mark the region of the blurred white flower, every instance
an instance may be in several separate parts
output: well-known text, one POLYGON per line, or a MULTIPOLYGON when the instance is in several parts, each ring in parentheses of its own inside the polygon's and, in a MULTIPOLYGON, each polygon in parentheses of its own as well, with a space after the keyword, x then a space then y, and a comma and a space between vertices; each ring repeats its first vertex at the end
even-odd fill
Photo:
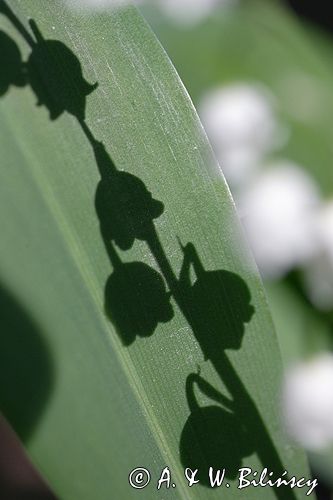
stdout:
POLYGON ((333 355, 326 353, 318 356, 310 361, 302 363, 295 367, 287 373, 283 394, 283 411, 286 428, 289 433, 296 441, 309 450, 318 451, 333 443, 333 355))
POLYGON ((85 9, 89 11, 93 11, 106 10, 116 8, 124 7, 129 5, 133 5, 141 3, 141 0, 64 0, 70 8, 77 9, 85 9))
POLYGON ((226 177, 230 184, 235 187, 241 184, 245 184, 257 168, 265 154, 281 145, 283 136, 281 127, 275 117, 275 104, 272 95, 262 86, 243 83, 238 83, 216 89, 207 94, 202 100, 199 112, 208 135, 212 143, 226 177))
POLYGON ((267 278, 276 278, 281 276, 297 265, 301 264, 313 254, 315 245, 313 234, 314 230, 313 223, 315 214, 320 200, 317 188, 313 181, 302 168, 287 161, 283 161, 270 166, 256 177, 242 193, 236 203, 250 242, 257 263, 262 275, 267 278))
POLYGON ((314 256, 306 265, 304 273, 304 280, 308 295, 310 299, 319 309, 328 310, 333 308, 333 201, 329 201, 322 207, 317 216, 315 222, 315 233, 316 251, 314 256))
POLYGON ((213 12, 218 5, 230 5, 236 1, 234 0, 157 0, 158 3, 161 9, 164 13, 175 21, 181 24, 193 24, 198 22, 213 12))

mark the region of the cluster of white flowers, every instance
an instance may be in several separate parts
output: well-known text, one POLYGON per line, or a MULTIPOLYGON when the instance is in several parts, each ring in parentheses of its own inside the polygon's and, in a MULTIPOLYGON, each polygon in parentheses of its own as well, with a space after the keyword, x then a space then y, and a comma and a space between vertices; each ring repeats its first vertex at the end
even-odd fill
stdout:
POLYGON ((318 355, 310 361, 300 363, 287 373, 283 394, 283 403, 284 419, 289 434, 300 444, 309 450, 314 451, 318 451, 328 447, 333 444, 333 354, 327 354, 318 355))
POLYGON ((333 307, 333 202, 323 206, 318 188, 309 174, 300 166, 285 160, 272 162, 267 159, 272 152, 284 145, 289 135, 286 127, 281 125, 276 117, 277 104, 270 92, 261 85, 237 83, 212 90, 202 98, 199 112, 232 191, 259 268, 264 278, 279 278, 295 267, 304 267, 306 285, 310 298, 317 306, 325 309, 333 307))

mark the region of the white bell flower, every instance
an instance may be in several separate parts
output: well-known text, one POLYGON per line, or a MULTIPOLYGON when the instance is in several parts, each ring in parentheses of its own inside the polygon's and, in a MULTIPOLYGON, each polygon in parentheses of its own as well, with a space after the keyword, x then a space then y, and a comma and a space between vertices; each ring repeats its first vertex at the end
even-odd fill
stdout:
POLYGON ((320 202, 319 192, 313 181, 302 168, 288 161, 282 161, 266 167, 241 193, 236 203, 258 266, 261 273, 265 278, 279 278, 294 267, 300 265, 312 256, 315 251, 314 228, 314 218, 320 202))
POLYGON ((304 273, 304 280, 308 295, 313 304, 320 309, 325 310, 333 309, 333 200, 325 203, 319 212, 315 221, 315 229, 316 253, 306 265, 304 273))
POLYGON ((273 97, 266 88, 260 85, 253 85, 245 83, 237 83, 222 87, 211 91, 203 97, 199 109, 199 113, 227 179, 233 187, 241 183, 246 183, 250 175, 254 172, 265 155, 280 145, 283 139, 282 128, 277 122, 275 115, 275 102, 273 97))
POLYGON ((317 356, 313 360, 301 363, 289 371, 286 377, 283 394, 283 412, 286 428, 289 433, 297 442, 310 451, 319 451, 326 448, 333 443, 333 354, 326 353, 317 356))

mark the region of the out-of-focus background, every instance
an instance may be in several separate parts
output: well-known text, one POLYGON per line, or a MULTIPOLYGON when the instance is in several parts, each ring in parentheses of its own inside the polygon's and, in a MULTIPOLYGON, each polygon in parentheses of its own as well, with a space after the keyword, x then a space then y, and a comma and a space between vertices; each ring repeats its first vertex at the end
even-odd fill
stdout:
MULTIPOLYGON (((329 2, 294 0, 139 0, 140 8, 170 56, 192 98, 202 120, 235 200, 236 206, 265 284, 279 339, 286 369, 286 378, 282 392, 281 416, 291 437, 308 450, 314 476, 321 480, 318 498, 332 498, 333 478, 333 356, 332 352, 333 290, 333 25, 329 2)), ((27 464, 11 434, 2 423, 0 430, 2 435, 0 453, 1 472, 0 480, 1 498, 53 498, 27 464)), ((107 10, 120 0, 82 0, 89 8, 107 10)), ((63 0, 72 3, 76 0, 63 0)))

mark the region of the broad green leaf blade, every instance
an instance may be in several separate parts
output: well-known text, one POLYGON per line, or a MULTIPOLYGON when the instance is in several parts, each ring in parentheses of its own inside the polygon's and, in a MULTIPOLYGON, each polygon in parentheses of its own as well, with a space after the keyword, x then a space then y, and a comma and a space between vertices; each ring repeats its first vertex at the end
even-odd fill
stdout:
MULTIPOLYGON (((244 242, 230 195, 193 107, 169 59, 136 10, 131 8, 102 16, 85 17, 66 10, 61 1, 11 1, 12 15, 1 15, 1 28, 17 47, 5 41, 12 63, 1 88, 1 253, 0 274, 5 297, 11 308, 33 325, 27 332, 38 345, 26 365, 16 367, 20 372, 40 366, 40 376, 45 382, 44 391, 30 401, 36 411, 31 413, 25 394, 35 382, 17 383, 10 370, 2 374, 1 402, 4 412, 26 444, 27 449, 61 499, 137 498, 139 491, 130 487, 127 477, 133 468, 143 466, 151 471, 151 483, 143 491, 144 498, 218 498, 222 490, 207 487, 207 466, 226 467, 230 488, 222 487, 224 498, 238 497, 236 471, 242 465, 261 471, 265 466, 280 473, 285 469, 297 477, 309 475, 303 453, 292 446, 283 434, 279 420, 280 354, 260 280, 244 242), (189 489, 183 473, 184 466, 199 466, 201 483, 189 489), (163 467, 169 466, 175 488, 155 490, 163 467), (25 65, 21 68, 18 47, 25 65)), ((246 489, 246 498, 301 499, 307 490, 251 488, 246 489)), ((8 312, 4 322, 6 357, 18 358, 8 338, 13 328, 13 315, 8 312)))

